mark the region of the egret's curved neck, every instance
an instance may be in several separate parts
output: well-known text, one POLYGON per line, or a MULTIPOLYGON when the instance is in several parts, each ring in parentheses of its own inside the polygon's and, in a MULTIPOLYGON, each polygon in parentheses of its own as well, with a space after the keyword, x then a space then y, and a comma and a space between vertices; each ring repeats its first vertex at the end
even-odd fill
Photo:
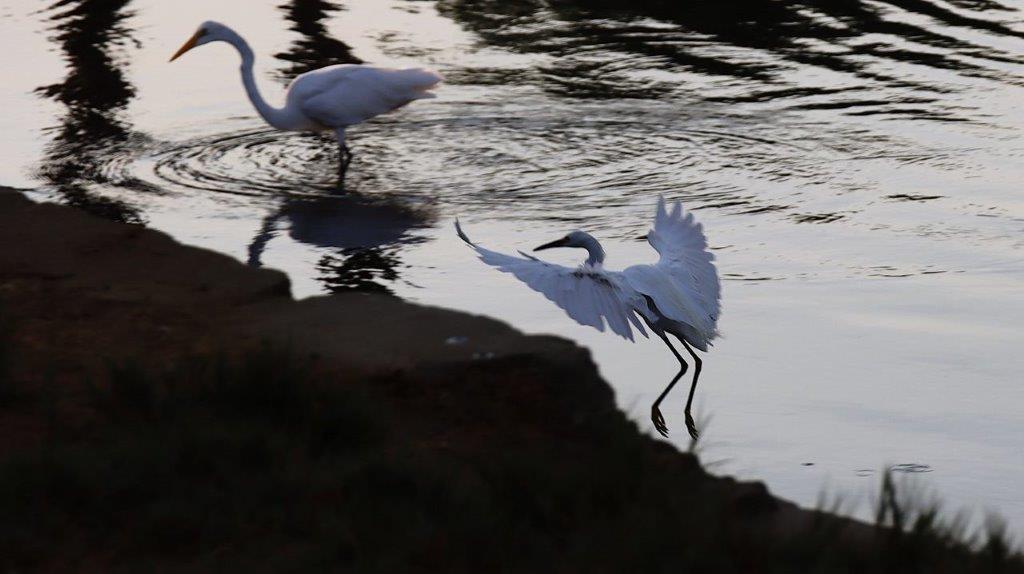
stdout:
POLYGON ((260 93, 255 81, 253 72, 254 54, 247 42, 240 35, 230 30, 230 34, 223 40, 234 46, 239 53, 242 61, 240 70, 244 87, 251 102, 263 119, 272 126, 279 129, 288 129, 286 111, 272 106, 266 102, 260 93))
POLYGON ((588 234, 583 238, 580 246, 586 249, 589 255, 585 263, 586 265, 595 266, 602 265, 605 258, 605 253, 602 247, 596 238, 588 234))

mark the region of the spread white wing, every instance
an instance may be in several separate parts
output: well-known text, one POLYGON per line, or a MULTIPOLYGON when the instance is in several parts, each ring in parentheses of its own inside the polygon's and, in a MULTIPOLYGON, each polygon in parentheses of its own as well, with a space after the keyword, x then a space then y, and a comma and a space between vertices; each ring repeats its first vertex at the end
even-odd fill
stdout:
POLYGON ((324 126, 341 127, 355 124, 403 106, 417 99, 435 97, 429 90, 443 79, 435 73, 420 69, 408 69, 400 70, 358 65, 336 65, 308 72, 297 77, 289 88, 288 103, 296 103, 305 115, 324 126))
POLYGON ((470 241, 456 221, 456 229, 459 237, 476 250, 482 261, 514 276, 561 308, 578 323, 591 326, 603 332, 606 324, 615 333, 629 340, 634 340, 630 324, 646 337, 647 333, 638 317, 634 314, 634 306, 642 304, 642 297, 628 285, 620 274, 589 267, 571 268, 546 262, 522 253, 520 257, 495 252, 481 247, 470 241))
POLYGON ((715 331, 720 312, 720 282, 713 255, 709 250, 703 227, 694 217, 692 213, 684 210, 679 202, 675 202, 669 211, 663 198, 659 198, 654 226, 648 233, 648 241, 660 255, 660 260, 653 267, 671 278, 673 284, 678 288, 687 307, 687 314, 694 319, 686 322, 702 331, 709 340, 715 336, 715 331))

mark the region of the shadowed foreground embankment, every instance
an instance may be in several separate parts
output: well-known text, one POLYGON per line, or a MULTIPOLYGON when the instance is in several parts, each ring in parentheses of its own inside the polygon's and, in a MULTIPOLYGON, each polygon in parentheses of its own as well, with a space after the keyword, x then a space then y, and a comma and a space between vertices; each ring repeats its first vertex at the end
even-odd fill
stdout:
POLYGON ((405 302, 385 295, 353 293, 294 302, 283 273, 249 268, 223 255, 181 245, 160 232, 101 220, 67 207, 33 204, 14 191, 0 191, 0 571, 273 570, 557 572, 670 571, 1020 571, 997 538, 975 553, 937 526, 903 534, 804 509, 771 496, 762 485, 709 476, 693 456, 644 435, 619 411, 586 350, 560 338, 524 335, 495 320, 405 302))

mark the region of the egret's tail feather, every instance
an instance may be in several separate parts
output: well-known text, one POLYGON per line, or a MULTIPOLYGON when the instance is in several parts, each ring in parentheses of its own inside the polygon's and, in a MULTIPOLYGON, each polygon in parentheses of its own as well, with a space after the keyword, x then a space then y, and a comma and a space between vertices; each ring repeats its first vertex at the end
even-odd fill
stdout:
POLYGON ((420 91, 424 91, 429 90, 435 87, 443 81, 443 77, 439 74, 429 70, 418 68, 408 68, 400 71, 402 82, 407 88, 420 91))

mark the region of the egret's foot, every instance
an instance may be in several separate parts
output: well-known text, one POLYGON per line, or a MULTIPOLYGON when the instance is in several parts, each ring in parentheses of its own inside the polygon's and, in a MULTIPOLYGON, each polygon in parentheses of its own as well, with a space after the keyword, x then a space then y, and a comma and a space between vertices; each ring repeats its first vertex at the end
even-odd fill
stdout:
POLYGON ((656 429, 663 437, 668 438, 668 429, 663 416, 660 410, 657 406, 652 406, 651 419, 656 429))
POLYGON ((685 414, 685 423, 689 434, 694 441, 699 440, 699 433, 697 429, 693 418, 688 410, 685 414))

